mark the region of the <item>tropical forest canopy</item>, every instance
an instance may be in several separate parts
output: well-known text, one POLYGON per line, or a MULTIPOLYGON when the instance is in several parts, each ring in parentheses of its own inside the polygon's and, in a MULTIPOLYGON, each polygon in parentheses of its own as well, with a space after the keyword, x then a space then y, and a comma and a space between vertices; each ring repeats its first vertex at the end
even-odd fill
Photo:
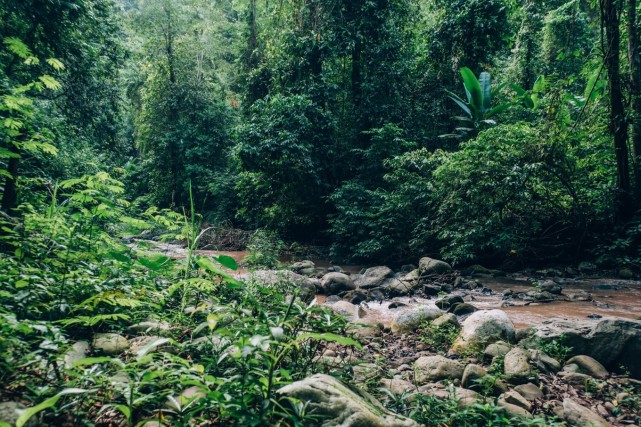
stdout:
POLYGON ((456 263, 483 262, 517 266, 537 262, 566 262, 590 258, 611 266, 640 262, 641 114, 641 69, 636 1, 388 0, 356 1, 328 0, 257 1, 253 0, 1 0, 0 5, 0 172, 2 176, 2 212, 17 218, 29 207, 50 203, 60 182, 103 173, 122 184, 128 212, 143 212, 156 207, 180 212, 193 206, 208 224, 247 230, 265 229, 285 240, 328 247, 333 260, 363 262, 402 262, 429 253, 456 263))

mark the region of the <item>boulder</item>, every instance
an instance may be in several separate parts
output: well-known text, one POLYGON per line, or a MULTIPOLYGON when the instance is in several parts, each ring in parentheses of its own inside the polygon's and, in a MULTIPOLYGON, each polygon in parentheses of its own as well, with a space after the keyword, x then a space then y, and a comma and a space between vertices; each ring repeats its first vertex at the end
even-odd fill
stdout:
POLYGON ((464 302, 462 296, 458 295, 448 295, 436 301, 435 305, 441 309, 445 310, 456 304, 459 304, 464 302))
POLYGON ((595 378, 601 379, 605 379, 608 375, 608 371, 598 361, 593 358, 589 356, 583 355, 579 355, 573 357, 567 361, 567 364, 577 364, 581 372, 591 376, 595 378))
POLYGON ((454 360, 438 355, 434 356, 423 356, 416 360, 414 365, 416 373, 416 381, 419 383, 423 383, 443 380, 446 379, 453 380, 462 378, 465 367, 465 365, 458 361, 454 360))
POLYGON ((366 269, 363 274, 355 280, 356 286, 360 288, 367 289, 376 287, 381 286, 383 282, 394 274, 392 270, 388 267, 384 266, 378 266, 366 269))
POLYGON ((532 383, 525 383, 527 384, 522 384, 515 387, 514 390, 520 394, 524 398, 529 401, 533 401, 539 399, 541 399, 545 396, 539 387, 532 383))
POLYGON ((313 274, 315 270, 315 263, 309 260, 304 260, 295 263, 289 266, 289 269, 298 274, 304 275, 313 274))
POLYGON ((472 390, 453 386, 445 387, 437 383, 435 384, 430 384, 419 388, 420 393, 440 399, 447 400, 456 400, 459 408, 465 408, 481 402, 480 396, 472 390))
POLYGON ((393 278, 388 278, 382 283, 382 287, 386 288, 390 297, 404 296, 412 293, 419 286, 419 282, 417 278, 407 277, 414 275, 411 273, 399 279, 393 278))
POLYGON ((388 390, 397 395, 401 395, 405 393, 412 392, 416 391, 417 387, 408 381, 398 378, 391 379, 382 379, 380 383, 381 383, 382 387, 388 390))
POLYGON ((130 345, 129 340, 119 334, 113 333, 96 333, 91 344, 95 351, 107 355, 116 355, 129 349, 130 345))
POLYGON ((505 355, 504 362, 504 373, 509 376, 511 382, 523 382, 531 377, 531 368, 529 362, 529 352, 526 350, 519 347, 514 347, 505 355))
POLYGON ((353 390, 344 385, 336 379, 328 375, 317 374, 303 380, 292 383, 278 390, 277 394, 283 397, 291 397, 302 401, 307 407, 307 413, 314 414, 320 418, 316 425, 324 427, 360 427, 364 426, 375 427, 416 427, 417 423, 408 418, 394 414, 387 410, 377 401, 365 392, 353 390))
POLYGON ((343 316, 348 321, 355 321, 358 317, 358 307, 355 305, 347 301, 341 300, 330 304, 326 303, 323 305, 336 314, 343 316))
POLYGON ((322 277, 321 282, 321 288, 326 295, 334 295, 338 294, 342 292, 349 291, 356 289, 356 287, 351 278, 347 275, 343 273, 336 272, 332 272, 327 274, 322 277))
MULTIPOLYGON (((16 421, 20 416, 27 408, 22 404, 18 402, 9 401, 0 403, 0 423, 6 423, 10 426, 15 426, 16 421)), ((39 425, 38 421, 36 416, 29 419, 25 425, 27 427, 34 427, 39 425)))
POLYGON ((577 388, 584 389, 593 379, 591 376, 584 374, 576 372, 570 372, 562 376, 564 382, 577 388))
POLYGON ((443 314, 442 311, 435 307, 431 306, 422 306, 407 310, 403 310, 395 315, 392 321, 391 328, 393 333, 398 334, 409 332, 415 330, 422 322, 429 320, 435 320, 443 314))
POLYGON ((90 345, 88 341, 79 341, 74 343, 70 349, 65 353, 64 357, 65 369, 71 369, 74 363, 87 357, 90 349, 90 345))
POLYGON ((451 266, 447 263, 443 261, 427 257, 422 257, 419 262, 419 271, 421 275, 440 274, 444 274, 449 273, 453 271, 451 266))
POLYGON ((462 376, 461 385, 467 388, 471 388, 476 385, 475 381, 482 378, 487 375, 487 371, 482 366, 474 364, 468 364, 465 368, 462 376))
POLYGON ((505 410, 510 414, 514 416, 531 417, 531 415, 528 411, 521 407, 508 402, 503 399, 497 399, 497 405, 505 410))
POLYGON ((540 341, 547 342, 557 341, 571 348, 574 355, 586 355, 595 359, 607 369, 612 370, 624 366, 631 374, 633 378, 641 379, 641 365, 638 361, 638 356, 641 352, 641 321, 616 318, 605 318, 599 319, 578 320, 550 319, 545 321, 535 328, 533 335, 525 341, 524 345, 535 347, 540 346, 540 341))
POLYGON ((547 280, 545 281, 539 285, 540 290, 543 292, 547 292, 551 294, 558 295, 562 294, 562 287, 558 284, 552 280, 547 280))
POLYGON ((555 359, 549 356, 545 353, 539 350, 530 350, 530 364, 537 368, 540 371, 544 373, 558 373, 561 369, 561 364, 555 359))
POLYGON ((463 322, 461 333, 455 342, 452 347, 452 351, 457 352, 476 349, 497 341, 505 341, 510 342, 514 340, 515 334, 514 325, 505 312, 498 310, 481 310, 473 313, 463 322))
POLYGON ((583 427, 609 427, 610 425, 607 421, 595 412, 570 398, 565 398, 563 401, 563 417, 569 424, 583 427))
POLYGON ((506 342, 499 341, 488 345, 484 351, 484 356, 490 359, 497 357, 504 357, 510 350, 510 346, 506 342))
POLYGON ((504 401, 510 404, 518 406, 524 409, 529 412, 532 408, 532 404, 526 399, 517 392, 515 391, 508 391, 499 396, 499 401, 503 400, 504 401))
POLYGON ((355 289, 342 294, 342 299, 356 305, 360 304, 360 303, 368 300, 368 291, 360 289, 355 289))
POLYGON ((453 325, 460 328, 460 324, 455 314, 451 313, 447 313, 442 315, 436 319, 432 322, 432 325, 438 328, 439 327, 449 324, 453 325))
POLYGON ((479 310, 476 307, 471 304, 467 303, 460 303, 455 305, 451 311, 454 314, 458 316, 462 316, 473 313, 474 312, 479 310))

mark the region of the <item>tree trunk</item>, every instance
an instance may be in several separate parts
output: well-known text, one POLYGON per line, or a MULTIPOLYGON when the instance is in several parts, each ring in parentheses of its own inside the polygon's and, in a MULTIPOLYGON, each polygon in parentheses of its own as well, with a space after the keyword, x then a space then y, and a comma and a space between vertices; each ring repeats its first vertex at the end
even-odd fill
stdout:
POLYGON ((635 180, 635 188, 637 192, 641 190, 641 85, 641 58, 640 56, 636 14, 637 0, 628 0, 627 17, 628 49, 628 59, 630 70, 629 77, 630 99, 632 146, 631 147, 633 168, 635 180))
POLYGON ((608 75, 608 86, 610 97, 610 125, 614 140, 614 145, 617 168, 617 215, 619 221, 624 222, 631 218, 633 210, 628 159, 627 128, 623 98, 620 65, 620 39, 619 18, 616 0, 601 0, 601 13, 602 25, 605 29, 606 44, 605 63, 608 75))

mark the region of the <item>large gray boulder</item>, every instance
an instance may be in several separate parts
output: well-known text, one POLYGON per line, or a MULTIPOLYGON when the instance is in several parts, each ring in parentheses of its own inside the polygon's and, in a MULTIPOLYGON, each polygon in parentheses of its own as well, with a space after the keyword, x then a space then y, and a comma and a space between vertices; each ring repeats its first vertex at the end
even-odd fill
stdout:
POLYGON ((332 272, 323 276, 321 280, 321 287, 323 291, 326 295, 335 295, 339 293, 356 289, 356 287, 351 278, 347 275, 343 273, 336 272, 332 272))
POLYGON ((307 413, 320 418, 318 425, 325 427, 416 427, 417 423, 410 419, 394 414, 387 410, 377 401, 365 392, 352 390, 333 377, 322 374, 317 374, 303 380, 295 382, 279 389, 276 393, 283 397, 293 397, 307 405, 307 413))
POLYGON ((392 320, 391 329, 394 334, 400 334, 410 332, 416 329, 424 322, 430 320, 434 320, 442 316, 443 312, 439 309, 433 306, 421 306, 411 309, 402 311, 396 314, 392 320))
POLYGON ((443 261, 427 257, 422 257, 419 262, 419 271, 421 275, 438 274, 444 274, 449 273, 453 271, 451 266, 447 263, 443 261))
POLYGON ((538 347, 541 341, 546 342, 557 341, 571 348, 572 355, 587 355, 597 360, 607 369, 612 370, 623 366, 630 371, 632 378, 641 379, 641 365, 638 360, 641 349, 641 321, 616 318, 605 318, 596 320, 580 320, 550 319, 535 327, 533 334, 523 344, 532 347, 538 347))
POLYGON ((528 351, 519 347, 514 347, 504 356, 504 372, 512 382, 526 382, 532 374, 532 370, 529 363, 530 355, 528 351))
POLYGON ((385 280, 390 277, 395 273, 388 267, 384 266, 378 266, 369 268, 361 275, 355 280, 356 286, 360 288, 367 289, 374 288, 382 285, 385 280))
POLYGON ((464 364, 458 361, 450 359, 439 355, 433 356, 423 356, 416 360, 414 367, 416 380, 419 384, 443 380, 447 379, 452 380, 462 378, 465 368, 464 364))
POLYGON ((607 421, 595 412, 585 406, 582 405, 570 398, 565 398, 563 401, 563 417, 571 426, 590 427, 608 427, 611 425, 607 421))
POLYGON ((514 341, 515 333, 514 325, 505 312, 498 310, 481 310, 473 313, 463 322, 461 333, 452 346, 452 351, 457 352, 463 352, 467 350, 472 350, 480 348, 494 342, 501 341, 509 342, 514 341))
MULTIPOLYGON (((20 416, 27 408, 19 402, 13 402, 4 402, 0 403, 0 422, 4 422, 11 426, 15 426, 16 422, 20 416)), ((35 417, 30 418, 25 425, 27 427, 33 427, 38 425, 37 417, 33 416, 35 417)))

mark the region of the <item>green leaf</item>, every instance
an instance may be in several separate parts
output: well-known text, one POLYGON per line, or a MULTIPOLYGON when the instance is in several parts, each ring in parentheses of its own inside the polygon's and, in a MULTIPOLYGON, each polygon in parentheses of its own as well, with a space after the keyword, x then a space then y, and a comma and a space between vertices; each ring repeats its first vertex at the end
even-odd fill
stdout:
POLYGON ((460 70, 463 80, 465 89, 469 95, 470 103, 473 108, 479 111, 482 111, 483 103, 483 95, 482 90, 480 84, 478 80, 472 71, 468 67, 464 67, 460 70))
POLYGON ((532 91, 535 93, 544 93, 546 88, 546 79, 544 75, 540 75, 534 83, 532 91))
POLYGON ((50 58, 45 61, 49 64, 49 65, 57 71, 61 71, 65 69, 65 67, 63 63, 59 60, 55 58, 50 58))
POLYGON ((196 264, 208 271, 221 277, 224 278, 227 283, 234 286, 240 286, 241 284, 239 281, 223 271, 215 265, 213 263, 211 260, 205 257, 199 257, 201 256, 195 258, 196 264))
POLYGON ((232 270, 237 271, 238 267, 236 260, 230 256, 225 255, 221 255, 213 258, 222 265, 232 270))
POLYGON ((173 260, 165 255, 157 254, 149 257, 138 258, 138 262, 149 269, 155 271, 159 271, 173 265, 173 260))
POLYGON ((297 337, 296 342, 301 342, 307 339, 313 339, 322 341, 333 342, 343 345, 353 346, 357 348, 362 350, 362 345, 358 342, 350 338, 331 333, 305 333, 307 334, 302 334, 297 337))
POLYGON ((141 359, 145 357, 150 351, 157 347, 170 341, 172 339, 166 338, 160 338, 153 341, 146 345, 140 350, 137 353, 136 357, 137 361, 141 361, 141 359))
POLYGON ((467 105, 463 103, 463 101, 452 96, 449 97, 467 114, 472 118, 472 113, 470 109, 467 105))
POLYGON ((481 111, 485 112, 491 109, 491 75, 487 72, 482 72, 479 77, 479 83, 481 88, 482 98, 481 111))
POLYGON ((47 75, 43 75, 38 78, 44 85, 47 89, 52 90, 58 90, 62 88, 62 84, 55 79, 54 77, 47 75))
POLYGON ((99 364, 108 362, 112 362, 115 360, 114 359, 110 357, 105 356, 103 357, 94 357, 84 358, 73 363, 72 366, 77 367, 82 366, 99 364))
POLYGON ((14 37, 8 37, 3 40, 3 42, 9 51, 18 56, 22 59, 26 59, 32 56, 32 52, 28 46, 18 38, 14 37))
POLYGON ((94 392, 93 390, 87 390, 75 388, 69 388, 62 391, 56 395, 48 399, 33 407, 26 409, 18 418, 16 422, 16 427, 23 427, 30 418, 36 414, 44 410, 54 407, 60 398, 66 395, 75 394, 81 394, 85 393, 94 392))

